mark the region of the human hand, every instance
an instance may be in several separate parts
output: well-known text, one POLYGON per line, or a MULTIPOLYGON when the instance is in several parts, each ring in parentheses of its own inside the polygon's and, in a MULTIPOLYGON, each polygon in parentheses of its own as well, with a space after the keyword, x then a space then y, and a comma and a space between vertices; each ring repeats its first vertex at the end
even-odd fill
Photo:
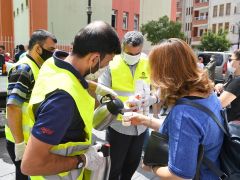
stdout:
POLYGON ((98 145, 90 146, 86 153, 84 153, 84 155, 86 158, 85 168, 93 171, 98 169, 104 162, 103 152, 102 154, 102 152, 98 152, 98 150, 100 150, 102 146, 101 144, 96 144, 98 145))
POLYGON ((221 83, 219 83, 215 85, 214 89, 217 94, 221 94, 223 91, 223 84, 221 83))
POLYGON ((15 161, 19 161, 22 160, 24 152, 26 148, 26 145, 24 141, 20 143, 16 143, 15 146, 15 161))
POLYGON ((143 102, 142 99, 140 95, 135 95, 137 96, 130 96, 129 98, 125 103, 131 110, 135 112, 139 110, 141 107, 143 102))
POLYGON ((97 84, 97 86, 95 92, 97 95, 104 96, 109 94, 114 97, 117 97, 118 96, 116 92, 108 87, 105 86, 101 84, 97 84))
POLYGON ((149 95, 147 96, 143 96, 142 99, 142 106, 147 107, 148 107, 158 102, 158 100, 157 96, 153 95, 149 95))
POLYGON ((129 123, 133 125, 143 125, 144 122, 149 121, 148 117, 139 113, 133 112, 131 113, 133 114, 126 116, 128 117, 122 120, 127 124, 128 123, 129 123))

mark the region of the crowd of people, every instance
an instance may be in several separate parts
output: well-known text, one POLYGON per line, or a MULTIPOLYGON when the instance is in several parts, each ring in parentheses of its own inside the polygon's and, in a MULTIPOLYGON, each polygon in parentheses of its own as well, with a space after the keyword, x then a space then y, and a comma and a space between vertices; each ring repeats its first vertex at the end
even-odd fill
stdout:
MULTIPOLYGON (((144 143, 149 135, 148 128, 158 131, 168 136, 169 148, 168 165, 164 167, 150 167, 143 165, 144 170, 151 171, 162 179, 194 179, 197 170, 199 145, 204 145, 204 154, 219 168, 219 155, 223 139, 223 133, 207 114, 193 107, 177 103, 187 101, 198 103, 205 106, 217 116, 221 124, 225 123, 219 111, 226 106, 230 122, 240 118, 240 92, 239 88, 240 62, 240 50, 236 50, 232 54, 228 67, 231 74, 229 80, 224 84, 214 84, 198 58, 188 44, 182 40, 175 38, 168 39, 153 47, 148 57, 142 53, 144 35, 137 31, 132 31, 125 34, 122 40, 122 46, 115 30, 107 23, 100 21, 95 21, 80 30, 75 36, 71 53, 56 50, 57 38, 51 33, 45 30, 36 30, 30 38, 27 53, 22 45, 18 45, 18 51, 15 55, 16 62, 8 74, 7 121, 5 128, 8 152, 16 168, 16 180, 33 179, 91 179, 91 171, 95 171, 102 167, 104 160, 103 154, 99 151, 101 146, 92 144, 92 134, 95 100, 89 93, 89 88, 92 81, 98 82, 95 92, 99 101, 106 95, 110 94, 124 102, 125 107, 133 111, 126 120, 120 113, 107 129, 106 139, 110 144, 110 154, 111 162, 109 180, 130 180, 140 163, 144 143), (165 120, 160 120, 156 114, 153 118, 149 113, 148 107, 161 103, 171 108, 165 120), (130 126, 125 126, 122 121, 130 122, 130 126), (138 92, 141 85, 143 91, 138 92)), ((219 179, 216 175, 205 166, 200 166, 200 179, 219 179)))

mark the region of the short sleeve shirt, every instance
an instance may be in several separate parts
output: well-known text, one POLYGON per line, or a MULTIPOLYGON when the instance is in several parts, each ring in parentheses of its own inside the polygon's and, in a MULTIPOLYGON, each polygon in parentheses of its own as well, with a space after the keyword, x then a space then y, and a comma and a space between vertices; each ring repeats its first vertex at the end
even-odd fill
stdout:
MULTIPOLYGON (((219 166, 219 162, 218 157, 223 140, 223 133, 215 122, 208 115, 201 111, 193 107, 186 105, 176 105, 170 112, 160 130, 163 134, 167 134, 169 138, 169 159, 168 166, 170 171, 174 174, 182 178, 188 179, 192 179, 196 172, 198 149, 200 144, 203 144, 205 149, 204 150, 205 155, 217 166, 219 166)), ((207 99, 200 98, 190 100, 205 106, 211 110, 219 119, 223 124, 223 120, 220 114, 221 105, 216 95, 212 94, 207 99)), ((201 179, 214 180, 218 179, 210 170, 203 166, 201 166, 200 171, 201 175, 201 179)), ((182 99, 189 100, 188 98, 180 98, 182 99)))
MULTIPOLYGON (((38 139, 48 144, 55 145, 62 143, 71 142, 76 142, 85 141, 85 134, 84 130, 85 126, 82 118, 78 110, 75 102, 72 97, 69 93, 62 90, 57 91, 53 92, 37 107, 32 109, 36 109, 34 113, 36 121, 33 127, 32 131, 32 135, 38 139)), ((53 55, 55 65, 61 68, 63 68, 73 73, 79 80, 84 88, 87 89, 89 84, 86 81, 74 67, 60 58, 68 56, 68 53, 61 51, 56 51, 53 55)))
POLYGON ((230 121, 236 120, 240 120, 240 77, 235 77, 225 86, 224 90, 233 94, 236 96, 236 99, 233 100, 230 105, 227 109, 228 119, 230 121))

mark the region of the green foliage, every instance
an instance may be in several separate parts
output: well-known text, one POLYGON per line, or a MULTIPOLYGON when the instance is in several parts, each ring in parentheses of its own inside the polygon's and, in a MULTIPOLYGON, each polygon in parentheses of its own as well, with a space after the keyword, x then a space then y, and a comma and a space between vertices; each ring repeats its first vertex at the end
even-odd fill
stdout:
POLYGON ((227 51, 230 47, 231 46, 230 42, 226 37, 227 33, 221 30, 216 34, 212 32, 210 31, 209 31, 206 33, 204 33, 201 39, 201 45, 197 48, 202 51, 204 51, 202 50, 209 51, 227 51))
POLYGON ((146 33, 146 39, 152 43, 152 45, 159 43, 161 40, 166 39, 173 38, 177 38, 184 39, 184 35, 181 31, 181 23, 172 21, 169 21, 169 18, 166 16, 160 17, 158 21, 150 21, 147 23, 142 25, 141 28, 141 32, 145 35, 146 33))

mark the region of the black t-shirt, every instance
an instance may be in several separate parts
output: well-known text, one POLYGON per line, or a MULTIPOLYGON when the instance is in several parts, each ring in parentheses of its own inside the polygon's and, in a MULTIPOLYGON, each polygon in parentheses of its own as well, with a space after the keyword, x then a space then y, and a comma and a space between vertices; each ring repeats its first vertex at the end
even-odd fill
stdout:
POLYGON ((235 98, 231 103, 229 107, 227 107, 228 120, 230 121, 237 120, 237 119, 240 120, 240 77, 234 77, 224 88, 224 90, 233 94, 236 96, 236 100, 235 98))

